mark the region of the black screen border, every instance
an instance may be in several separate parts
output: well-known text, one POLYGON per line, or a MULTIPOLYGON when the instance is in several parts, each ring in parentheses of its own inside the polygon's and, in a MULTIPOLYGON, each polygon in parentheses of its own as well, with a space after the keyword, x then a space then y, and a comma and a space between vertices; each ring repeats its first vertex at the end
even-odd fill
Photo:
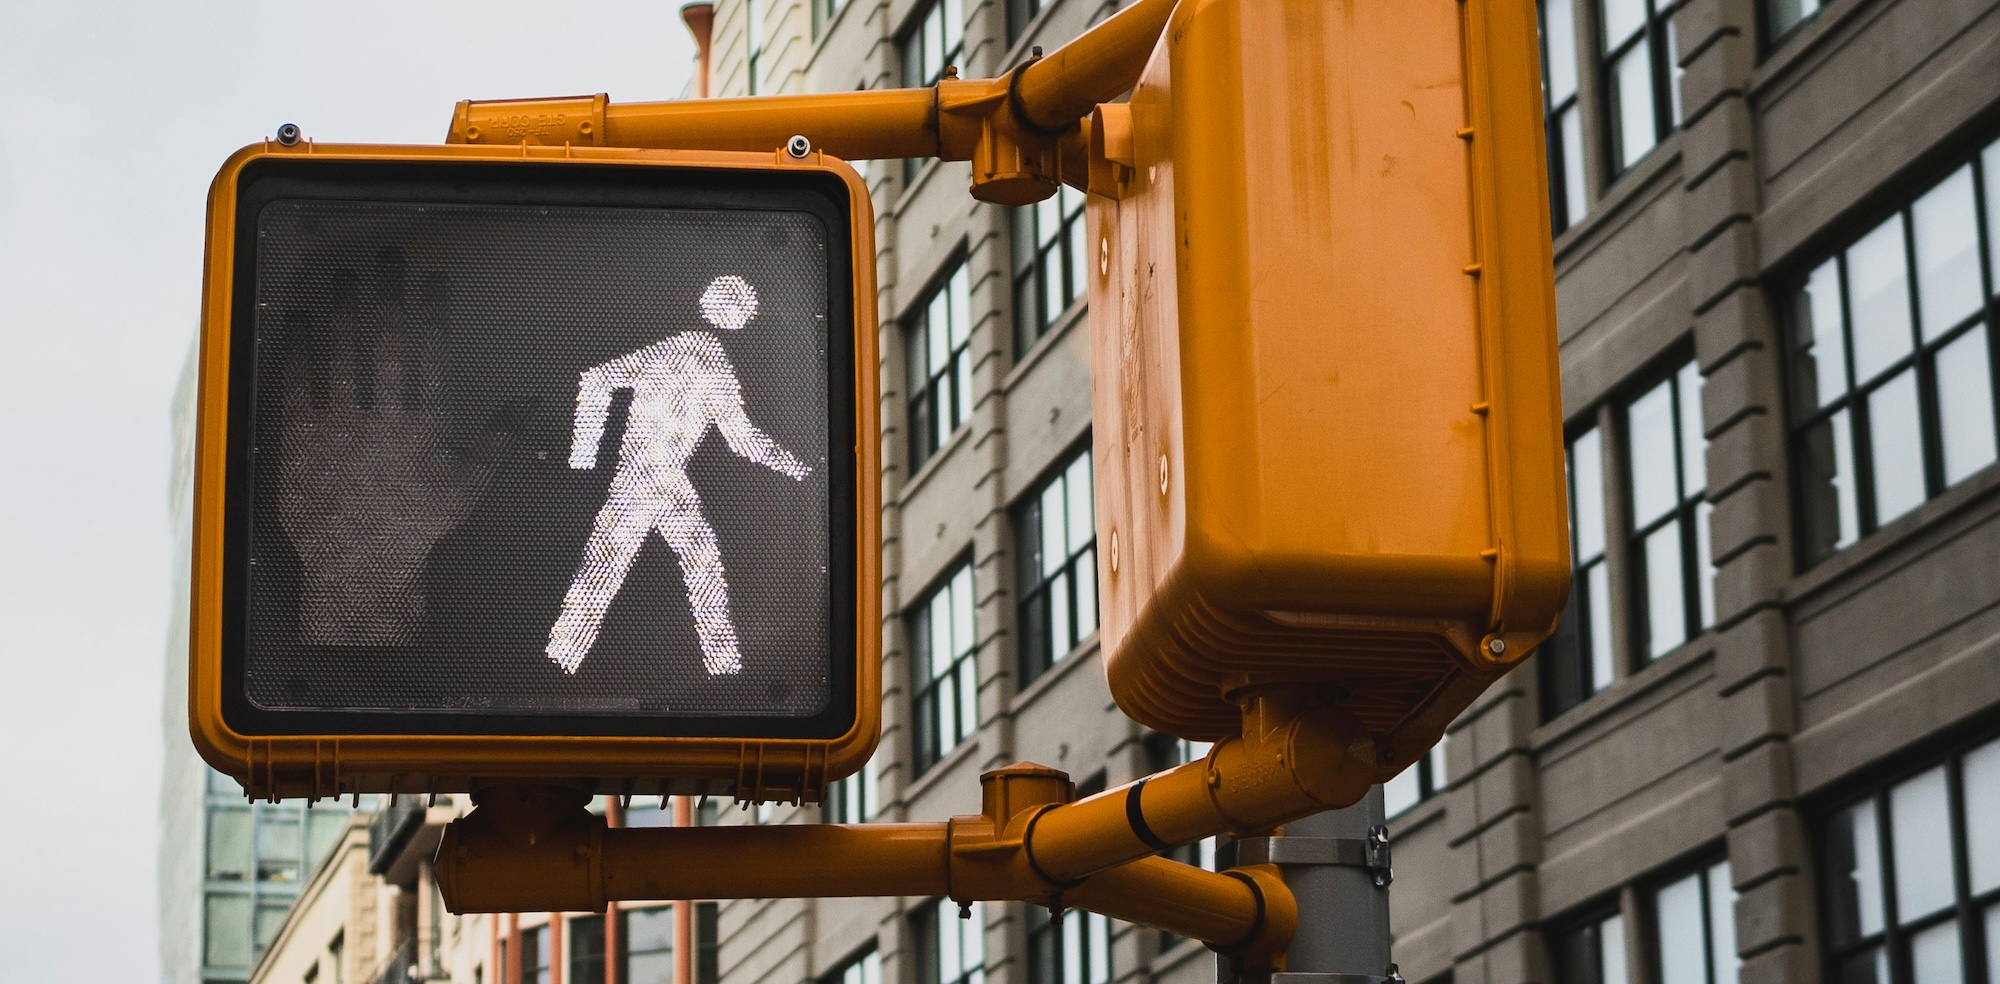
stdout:
POLYGON ((858 453, 854 305, 853 209, 848 185, 835 173, 817 169, 743 169, 615 163, 267 158, 248 162, 237 176, 223 498, 221 669, 222 722, 242 736, 443 736, 626 737, 833 740, 848 734, 858 718, 858 453), (828 701, 820 714, 806 717, 574 714, 501 709, 386 711, 277 710, 257 706, 247 695, 245 665, 254 461, 257 229, 263 207, 278 199, 364 202, 806 211, 827 227, 828 284, 829 640, 831 647, 828 701))

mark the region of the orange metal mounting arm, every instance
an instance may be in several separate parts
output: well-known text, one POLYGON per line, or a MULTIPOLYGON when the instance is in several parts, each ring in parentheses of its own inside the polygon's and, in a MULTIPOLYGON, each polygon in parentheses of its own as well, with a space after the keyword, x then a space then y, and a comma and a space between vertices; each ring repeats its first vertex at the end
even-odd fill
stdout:
POLYGON ((1287 693, 1246 696, 1244 733, 1217 743, 1207 758, 1075 803, 1067 774, 1024 763, 982 775, 982 812, 938 824, 803 825, 612 829, 584 809, 587 795, 555 786, 501 786, 475 793, 476 810, 448 827, 434 866, 446 903, 454 912, 601 909, 610 901, 670 898, 810 897, 946 895, 958 901, 1025 900, 1071 905, 1200 938, 1233 953, 1270 956, 1281 953, 1292 932, 1295 904, 1274 869, 1252 866, 1218 874, 1148 856, 1162 849, 1220 833, 1262 833, 1298 817, 1350 804, 1366 793, 1375 771, 1375 745, 1346 713, 1287 693))
POLYGON ((605 95, 465 102, 457 105, 446 142, 457 143, 612 146, 635 149, 774 150, 799 134, 824 153, 847 159, 930 158, 973 161, 972 195, 977 199, 1009 205, 1026 204, 1052 195, 1059 181, 1085 187, 1083 126, 1092 109, 1134 86, 1176 0, 1138 0, 1046 58, 1031 60, 1000 79, 960 80, 951 74, 931 88, 614 104, 605 95))

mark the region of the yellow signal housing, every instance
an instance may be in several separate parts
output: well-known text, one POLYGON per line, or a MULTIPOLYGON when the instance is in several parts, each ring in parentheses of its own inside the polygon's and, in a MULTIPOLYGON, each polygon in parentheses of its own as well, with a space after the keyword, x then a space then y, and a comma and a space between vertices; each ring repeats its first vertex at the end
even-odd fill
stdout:
MULTIPOLYGON (((880 735, 879 400, 872 205, 855 169, 820 153, 631 150, 596 147, 283 145, 271 142, 242 149, 224 164, 210 191, 200 364, 189 691, 191 739, 202 756, 257 798, 453 792, 501 783, 553 783, 591 794, 732 794, 741 800, 811 801, 869 760, 880 735), (592 336, 611 329, 653 337, 715 320, 715 338, 757 316, 757 297, 720 296, 739 320, 708 312, 709 296, 685 292, 608 307, 605 297, 680 277, 697 287, 715 272, 692 274, 718 238, 681 232, 669 242, 650 215, 680 209, 697 233, 733 215, 806 215, 793 201, 823 203, 824 223, 789 220, 800 255, 829 257, 786 283, 765 276, 764 325, 823 342, 824 357, 797 370, 823 382, 824 402, 791 408, 798 433, 819 433, 820 454, 803 463, 778 461, 769 435, 726 432, 738 454, 763 455, 773 499, 742 508, 823 516, 825 551, 799 561, 830 582, 824 633, 823 664, 742 670, 736 717, 641 702, 668 690, 641 677, 596 707, 565 689, 605 664, 615 608, 588 664, 554 667, 541 648, 586 540, 611 467, 571 458, 572 402, 579 433, 588 414, 577 370, 641 342, 592 336), (530 544, 566 501, 584 504, 564 543, 539 555, 550 576, 532 590, 490 587, 537 564, 530 544), (401 573, 349 562, 313 579, 312 558, 350 542, 409 559, 401 573), (822 683, 824 701, 788 717, 760 712, 772 679, 822 683), (368 510, 380 503, 443 514, 417 549, 397 544, 421 524, 376 520, 368 510), (526 305, 560 314, 476 347, 478 333, 526 305), (329 291, 376 299, 315 321, 310 307, 329 291), (394 464, 355 466, 320 448, 367 460, 395 441, 411 445, 394 464), (513 674, 515 705, 480 694, 492 672, 513 674), (319 257, 340 243, 363 272, 344 278, 319 257), (819 471, 825 509, 774 496, 810 486, 819 471), (324 593, 312 618, 361 626, 313 630, 301 595, 324 593), (510 644, 498 635, 463 638, 509 620, 526 626, 510 644), (600 243, 586 234, 616 221, 638 232, 600 243), (508 249, 489 248, 479 231, 508 223, 508 249), (598 275, 598 268, 656 260, 642 275, 598 275), (328 360, 378 367, 328 378, 328 360), (345 494, 364 480, 393 486, 374 496, 345 494), (308 570, 282 583, 268 570, 288 564, 308 570), (293 424, 259 432, 261 414, 293 424)), ((758 604, 755 567, 732 583, 745 664, 755 659, 758 623, 794 618, 800 579, 766 575, 758 604)), ((695 632, 629 631, 635 663, 698 666, 695 632)), ((784 379, 773 369, 759 391, 753 358, 737 358, 751 417, 769 419, 784 379)), ((716 495, 704 505, 731 564, 729 533, 716 495)), ((654 528, 639 549, 673 564, 654 528)), ((740 252, 759 256, 771 238, 749 238, 740 252)), ((737 685, 698 677, 686 692, 737 685)), ((760 341, 766 364, 789 347, 760 341)), ((721 359, 721 342, 707 341, 702 359, 721 359)))
POLYGON ((1243 728, 1242 696, 1263 687, 1305 688, 1348 709, 1380 747, 1381 779, 1410 763, 1476 695, 1550 634, 1567 598, 1569 563, 1554 300, 1535 4, 1522 0, 1390 4, 1352 0, 1182 0, 1128 104, 1099 106, 1090 129, 1092 284, 1093 347, 1104 652, 1112 691, 1122 710, 1152 727, 1192 739, 1219 739, 1243 728))

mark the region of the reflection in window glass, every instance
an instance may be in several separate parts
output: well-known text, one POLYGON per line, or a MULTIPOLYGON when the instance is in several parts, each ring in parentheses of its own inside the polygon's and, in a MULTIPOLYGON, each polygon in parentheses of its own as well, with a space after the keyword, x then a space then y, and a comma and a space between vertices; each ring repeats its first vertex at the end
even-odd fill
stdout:
POLYGON ((1996 196, 1985 158, 2000 162, 2000 143, 1987 148, 1979 166, 1962 166, 1818 267, 1790 294, 1788 352, 1803 565, 1823 559, 2000 460, 2000 420, 1996 415, 1990 303, 1978 256, 1996 252, 1976 218, 1980 200, 1991 210, 1996 196))
POLYGON ((1996 461, 1996 438, 1993 394, 1987 333, 1973 330, 1940 349, 1936 358, 1936 381, 1944 483, 1952 486, 1996 461))
POLYGON ((1995 872, 1992 814, 2000 772, 2000 741, 1990 740, 1909 777, 1889 783, 1828 817, 1822 836, 1827 875, 1822 885, 1833 965, 1838 979, 1898 984, 1962 981, 1965 969, 1992 963, 2000 937, 1980 929, 1993 925, 1993 911, 2000 906, 2000 872, 1995 872))
POLYGON ((210 966, 237 967, 247 968, 251 960, 252 898, 246 895, 210 895, 206 900, 204 915, 204 963, 210 966))
POLYGON ((674 984, 673 952, 674 926, 673 908, 668 906, 650 908, 621 909, 619 915, 622 925, 622 943, 624 950, 620 980, 626 984, 674 984))
POLYGON ((1855 377, 1864 384, 1909 353, 1913 344, 1911 329, 1902 216, 1898 214, 1876 228, 1848 249, 1846 259, 1854 351, 1855 377))
POLYGON ((1953 851, 1950 832, 1948 792, 1945 770, 1941 766, 1893 787, 1890 794, 1890 811, 1898 919, 1905 922, 1918 919, 1953 902, 1953 851))
POLYGON ((1924 453, 1922 449, 1916 374, 1913 370, 1907 370, 1883 385, 1870 396, 1866 405, 1870 416, 1870 446, 1874 468, 1874 498, 1878 523, 1886 523, 1921 504, 1925 497, 1924 453))
POLYGON ((1561 984, 1626 984, 1628 977, 1622 916, 1615 913, 1589 920, 1557 935, 1555 947, 1556 979, 1561 984))
POLYGON ((1978 219, 1974 198, 1974 175, 1968 164, 1917 200, 1911 207, 1921 329, 1925 340, 1933 342, 1979 310, 1983 296, 1979 267, 1978 219))

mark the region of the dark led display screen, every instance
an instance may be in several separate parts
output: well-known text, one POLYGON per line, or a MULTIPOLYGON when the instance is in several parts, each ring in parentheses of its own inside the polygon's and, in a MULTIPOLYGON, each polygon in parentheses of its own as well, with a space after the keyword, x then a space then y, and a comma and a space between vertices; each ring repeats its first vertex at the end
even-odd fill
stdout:
POLYGON ((854 410, 851 248, 846 187, 824 172, 727 172, 634 166, 316 161, 263 161, 246 169, 239 190, 225 531, 224 712, 243 733, 641 735, 835 737, 854 718, 854 410))

